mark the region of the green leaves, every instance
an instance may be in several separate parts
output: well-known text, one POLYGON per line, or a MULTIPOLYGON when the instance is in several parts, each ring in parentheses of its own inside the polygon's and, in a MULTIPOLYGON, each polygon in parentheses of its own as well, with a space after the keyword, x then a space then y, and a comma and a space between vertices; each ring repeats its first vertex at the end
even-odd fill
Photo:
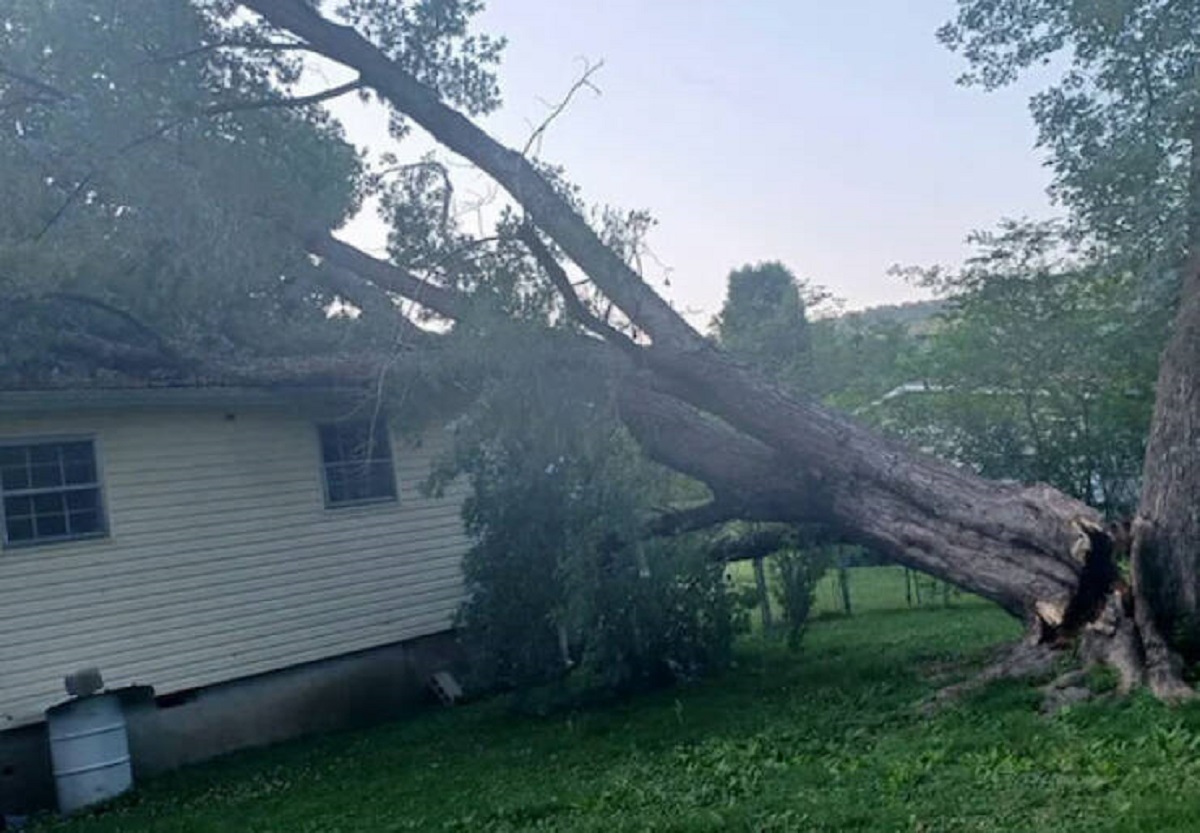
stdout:
POLYGON ((537 711, 692 678, 723 666, 728 657, 733 628, 720 565, 709 563, 704 549, 693 536, 672 540, 644 539, 643 524, 655 510, 672 503, 680 486, 677 478, 648 462, 617 420, 602 375, 556 364, 554 338, 543 335, 523 344, 527 350, 505 349, 502 375, 492 378, 474 409, 457 423, 455 449, 440 475, 463 475, 473 486, 463 514, 476 543, 463 560, 469 597, 460 614, 463 637, 473 653, 478 686, 522 690, 521 705, 537 711))
MULTIPOLYGON (((505 44, 504 39, 470 32, 470 19, 484 8, 481 0, 347 0, 338 7, 338 14, 378 46, 403 69, 438 93, 442 99, 461 108, 471 115, 482 115, 497 109, 501 102, 499 88, 494 70, 505 44)), ((393 119, 394 132, 401 136, 404 131, 402 120, 393 119)))
POLYGON ((1154 377, 1165 328, 1166 310, 1148 298, 1140 282, 1127 272, 1089 262, 1055 224, 1008 223, 996 234, 976 236, 981 249, 962 273, 939 279, 943 291, 950 292, 945 313, 912 360, 913 386, 881 401, 872 413, 876 419, 925 448, 968 465, 988 477, 1047 482, 1114 515, 1130 511, 1136 500, 1145 438, 1153 402, 1154 377))
POLYGON ((1052 192, 1097 239, 1116 247, 1125 267, 1150 280, 1176 268, 1182 257, 1198 195, 1187 183, 1200 110, 1200 5, 1159 0, 959 0, 958 17, 939 31, 939 40, 964 55, 972 70, 962 80, 990 89, 1010 84, 1029 71, 1045 76, 1044 65, 1062 69, 1057 81, 1032 98, 1031 108, 1050 167, 1056 173, 1052 192))
MULTIPOLYGON (((391 349, 395 337, 390 315, 329 316, 345 299, 329 288, 327 267, 307 255, 302 239, 338 228, 357 211, 367 193, 380 191, 394 251, 418 251, 435 279, 464 272, 463 282, 475 289, 497 263, 514 261, 511 251, 489 253, 490 262, 478 265, 467 255, 434 262, 463 243, 459 235, 438 233, 447 213, 428 177, 397 182, 367 176, 357 150, 343 139, 341 128, 301 85, 304 51, 296 40, 223 0, 51 0, 15 0, 0 13, 0 199, 7 208, 0 220, 0 294, 22 297, 67 291, 98 298, 131 313, 190 353, 209 356, 391 349)), ((482 6, 477 0, 352 1, 341 9, 400 62, 445 97, 474 113, 485 113, 500 103, 493 70, 503 42, 471 33, 470 19, 482 6)), ((31 344, 28 371, 46 352, 31 344)), ((27 332, 5 354, 19 357, 27 332)), ((15 332, 17 324, 5 318, 0 334, 15 332)), ((498 281, 518 282, 502 267, 498 281)))
POLYGON ((809 354, 809 339, 806 305, 810 300, 818 299, 818 294, 809 289, 810 298, 803 298, 801 286, 790 270, 779 262, 764 262, 734 270, 729 274, 726 300, 721 312, 713 321, 713 329, 723 346, 776 381, 793 390, 805 388, 809 354))
MULTIPOLYGON (((341 338, 343 328, 328 320, 324 310, 334 296, 319 287, 319 269, 303 252, 294 230, 337 227, 358 206, 359 165, 356 153, 318 108, 238 107, 241 103, 281 99, 289 59, 269 50, 218 49, 215 45, 235 36, 210 6, 175 0, 45 2, 18 0, 5 6, 0 42, 4 62, 63 94, 29 96, 30 84, 0 75, 0 147, 0 198, 7 208, 0 219, 0 292, 12 296, 68 291, 99 298, 134 314, 159 332, 201 353, 277 349, 286 343, 293 353, 341 338)), ((255 34, 240 26, 237 39, 255 34)))

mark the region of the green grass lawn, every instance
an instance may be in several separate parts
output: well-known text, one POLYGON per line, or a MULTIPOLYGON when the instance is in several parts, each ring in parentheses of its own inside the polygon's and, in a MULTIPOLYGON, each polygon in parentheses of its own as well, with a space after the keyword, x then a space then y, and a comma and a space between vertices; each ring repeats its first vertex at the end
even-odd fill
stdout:
POLYGON ((1200 707, 1167 710, 1145 697, 1087 703, 1048 718, 1038 714, 1038 695, 1029 685, 999 684, 932 718, 915 707, 948 676, 984 662, 992 645, 1017 635, 1016 623, 978 600, 963 599, 949 607, 906 608, 901 573, 877 568, 854 571, 855 617, 824 617, 813 623, 800 654, 752 638, 741 647, 737 667, 721 678, 601 709, 541 718, 516 716, 499 700, 434 712, 369 731, 339 734, 246 753, 158 778, 101 812, 67 822, 44 820, 35 830, 102 831, 337 833, 341 831, 875 830, 880 831, 1200 831, 1200 707))

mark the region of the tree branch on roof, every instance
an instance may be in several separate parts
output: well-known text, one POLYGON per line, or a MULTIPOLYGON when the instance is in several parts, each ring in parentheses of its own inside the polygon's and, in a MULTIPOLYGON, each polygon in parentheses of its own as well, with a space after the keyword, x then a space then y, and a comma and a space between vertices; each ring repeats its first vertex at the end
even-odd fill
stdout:
POLYGON ((127 142, 118 148, 114 155, 120 155, 150 142, 179 127, 201 118, 264 109, 302 107, 334 99, 363 87, 363 82, 359 79, 354 80, 313 94, 296 97, 273 97, 211 104, 191 113, 169 121, 127 142))
POLYGON ((38 91, 44 95, 56 100, 68 99, 67 93, 48 83, 28 74, 16 70, 0 62, 0 76, 8 77, 38 91))
POLYGON ((178 52, 162 54, 154 54, 146 58, 141 64, 152 64, 169 63, 187 60, 196 56, 224 49, 241 49, 249 51, 311 51, 311 47, 301 42, 293 41, 276 42, 249 40, 231 40, 210 43, 178 52))
POLYGON ((521 226, 517 233, 518 238, 524 243, 556 289, 563 301, 569 315, 582 326, 632 355, 636 355, 642 351, 627 335, 593 313, 577 295, 568 275, 539 237, 535 228, 527 223, 521 226))

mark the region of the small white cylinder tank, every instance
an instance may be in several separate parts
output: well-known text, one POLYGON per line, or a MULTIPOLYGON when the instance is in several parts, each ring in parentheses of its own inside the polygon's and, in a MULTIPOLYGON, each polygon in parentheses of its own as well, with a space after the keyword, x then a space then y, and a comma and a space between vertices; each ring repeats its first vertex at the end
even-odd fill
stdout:
POLYGON ((99 694, 66 701, 46 711, 51 756, 60 812, 70 813, 121 794, 133 785, 132 773, 125 721, 119 697, 115 694, 99 694))

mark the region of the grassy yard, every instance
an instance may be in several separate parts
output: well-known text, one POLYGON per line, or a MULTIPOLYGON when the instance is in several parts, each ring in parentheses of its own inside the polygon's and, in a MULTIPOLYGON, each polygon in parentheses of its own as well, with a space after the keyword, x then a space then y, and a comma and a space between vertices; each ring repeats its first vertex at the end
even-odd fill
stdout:
POLYGON ((1167 710, 1145 698, 1093 702, 1047 718, 1037 714, 1038 696, 1028 685, 995 685, 951 711, 925 718, 915 706, 949 675, 983 661, 994 643, 1016 635, 1015 623, 977 600, 960 600, 953 607, 906 608, 902 574, 885 568, 854 571, 855 617, 822 617, 812 625, 800 654, 752 639, 743 646, 737 667, 721 678, 612 707, 540 719, 514 716, 500 700, 441 711, 373 730, 334 735, 239 755, 157 779, 98 814, 64 823, 48 819, 34 829, 94 833, 105 831, 336 833, 343 831, 875 830, 880 831, 1192 831, 1200 829, 1200 707, 1167 710))

